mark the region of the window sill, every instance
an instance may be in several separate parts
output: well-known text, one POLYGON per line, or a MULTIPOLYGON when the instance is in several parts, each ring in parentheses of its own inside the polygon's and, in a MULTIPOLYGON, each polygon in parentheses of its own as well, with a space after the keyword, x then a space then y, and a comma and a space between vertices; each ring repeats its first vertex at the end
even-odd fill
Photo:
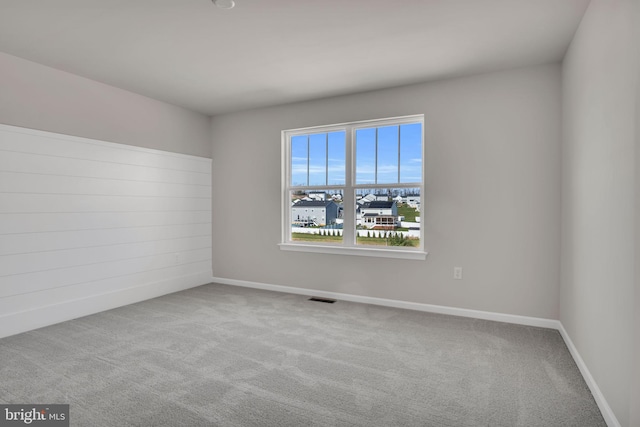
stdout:
POLYGON ((386 249, 355 247, 343 247, 324 245, 318 245, 291 243, 279 243, 280 250, 302 252, 322 253, 340 255, 348 255, 389 258, 417 260, 425 260, 428 253, 423 251, 395 249, 386 249))

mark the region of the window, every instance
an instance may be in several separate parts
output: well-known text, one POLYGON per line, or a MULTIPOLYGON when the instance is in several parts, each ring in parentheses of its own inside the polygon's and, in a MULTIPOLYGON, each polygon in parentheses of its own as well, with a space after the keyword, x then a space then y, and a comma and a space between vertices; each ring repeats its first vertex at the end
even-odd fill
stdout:
POLYGON ((423 115, 403 117, 282 131, 282 238, 281 249, 331 253, 424 259, 423 228, 421 224, 421 199, 423 191, 423 115))

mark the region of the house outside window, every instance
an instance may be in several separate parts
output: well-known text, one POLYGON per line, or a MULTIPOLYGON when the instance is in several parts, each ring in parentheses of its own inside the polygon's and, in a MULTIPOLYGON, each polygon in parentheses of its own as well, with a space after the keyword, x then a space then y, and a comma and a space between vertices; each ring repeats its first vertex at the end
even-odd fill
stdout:
POLYGON ((424 232, 421 220, 421 199, 424 187, 423 156, 423 115, 401 117, 282 131, 282 236, 281 249, 303 251, 418 259, 425 259, 424 232))

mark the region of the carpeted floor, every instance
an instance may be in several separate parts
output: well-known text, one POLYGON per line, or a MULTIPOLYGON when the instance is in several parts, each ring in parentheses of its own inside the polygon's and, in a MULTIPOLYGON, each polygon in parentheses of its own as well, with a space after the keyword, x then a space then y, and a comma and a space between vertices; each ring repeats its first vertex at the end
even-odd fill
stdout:
POLYGON ((308 301, 308 297, 211 284, 0 340, 0 403, 69 403, 72 426, 553 426, 606 426, 595 402, 558 332, 553 330, 338 301, 334 304, 308 301))

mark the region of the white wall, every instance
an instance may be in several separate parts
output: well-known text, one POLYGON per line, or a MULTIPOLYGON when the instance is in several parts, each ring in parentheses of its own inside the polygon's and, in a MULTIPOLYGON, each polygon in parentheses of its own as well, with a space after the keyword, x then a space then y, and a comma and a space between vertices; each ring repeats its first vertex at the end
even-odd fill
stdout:
POLYGON ((630 421, 630 411, 640 403, 631 401, 633 383, 632 374, 639 360, 633 358, 633 350, 638 338, 633 322, 639 308, 634 302, 637 283, 635 247, 638 242, 634 231, 638 223, 635 201, 639 190, 636 175, 637 123, 638 47, 640 40, 634 28, 640 25, 633 9, 636 0, 605 1, 593 0, 587 10, 563 63, 563 152, 562 175, 562 266, 560 319, 622 427, 640 424, 630 421))
POLYGON ((206 157, 211 157, 210 117, 142 96, 0 52, 0 123, 5 124, 143 147, 206 157))
POLYGON ((209 159, 0 125, 0 336, 5 336, 171 292, 207 283, 211 275, 211 163, 209 159))
POLYGON ((225 202, 213 205, 213 233, 216 243, 213 248, 213 272, 216 277, 447 306, 554 319, 558 317, 560 195, 561 75, 559 64, 489 74, 218 116, 213 118, 213 192, 225 202), (427 261, 374 259, 280 251, 280 131, 286 129, 420 113, 425 113, 426 179, 422 218, 428 254, 427 261), (256 223, 256 210, 259 206, 260 218, 255 230, 230 228, 227 219, 232 217, 239 223, 256 223), (464 266, 464 281, 453 281, 453 266, 464 266), (326 272, 319 275, 318 266, 326 272), (272 225, 265 232, 264 224, 272 225))

